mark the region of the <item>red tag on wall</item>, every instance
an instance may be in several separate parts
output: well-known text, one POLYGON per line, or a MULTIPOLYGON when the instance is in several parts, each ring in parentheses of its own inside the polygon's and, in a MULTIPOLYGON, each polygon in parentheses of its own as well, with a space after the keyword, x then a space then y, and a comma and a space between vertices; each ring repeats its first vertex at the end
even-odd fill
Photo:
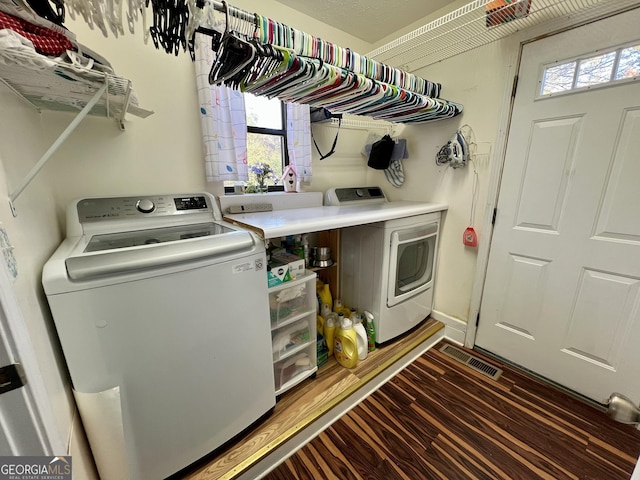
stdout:
POLYGON ((477 235, 473 227, 469 226, 470 227, 467 227, 463 234, 463 242, 465 246, 476 247, 477 247, 477 235))

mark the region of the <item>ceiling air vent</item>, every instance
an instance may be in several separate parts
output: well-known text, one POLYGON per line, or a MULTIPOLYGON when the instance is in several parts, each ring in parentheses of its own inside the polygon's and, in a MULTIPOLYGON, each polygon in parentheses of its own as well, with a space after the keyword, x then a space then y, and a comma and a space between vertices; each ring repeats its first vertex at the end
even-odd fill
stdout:
POLYGON ((496 381, 502 375, 502 370, 498 369, 484 361, 474 356, 470 355, 464 351, 452 345, 447 344, 440 348, 440 352, 466 365, 472 369, 496 381))

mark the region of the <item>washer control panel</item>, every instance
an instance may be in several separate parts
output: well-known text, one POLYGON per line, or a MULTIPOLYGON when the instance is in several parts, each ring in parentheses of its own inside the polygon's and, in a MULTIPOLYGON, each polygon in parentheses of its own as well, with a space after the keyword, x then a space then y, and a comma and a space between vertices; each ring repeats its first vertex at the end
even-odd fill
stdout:
POLYGON ((326 204, 334 206, 363 202, 372 203, 377 203, 386 202, 386 198, 381 188, 379 187, 348 187, 344 188, 332 188, 326 192, 326 204))
POLYGON ((78 219, 81 223, 111 220, 132 219, 148 217, 162 217, 192 213, 205 213, 210 212, 213 216, 213 208, 210 204, 210 198, 204 195, 166 195, 135 197, 121 197, 91 198, 80 200, 77 204, 78 219))

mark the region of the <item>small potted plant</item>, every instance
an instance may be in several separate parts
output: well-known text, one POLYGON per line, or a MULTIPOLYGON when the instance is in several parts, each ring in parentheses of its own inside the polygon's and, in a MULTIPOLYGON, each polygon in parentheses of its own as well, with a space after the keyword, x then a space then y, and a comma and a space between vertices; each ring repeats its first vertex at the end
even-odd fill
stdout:
POLYGON ((274 172, 270 165, 266 163, 262 162, 257 162, 259 163, 252 164, 248 166, 250 172, 255 176, 257 184, 257 191, 263 193, 268 190, 268 186, 266 185, 266 181, 274 177, 274 172))

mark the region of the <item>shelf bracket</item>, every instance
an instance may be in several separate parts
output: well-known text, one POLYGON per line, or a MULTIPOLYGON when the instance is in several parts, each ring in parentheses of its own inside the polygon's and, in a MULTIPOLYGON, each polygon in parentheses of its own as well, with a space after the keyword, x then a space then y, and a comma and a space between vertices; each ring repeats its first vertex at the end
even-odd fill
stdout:
POLYGON ((87 115, 95 105, 108 88, 106 82, 98 90, 85 106, 76 116, 72 121, 40 159, 32 168, 14 191, 9 194, 9 202, 12 214, 15 218, 17 214, 14 204, 17 199, 23 191, 30 183, 50 158, 64 142, 87 115))
POLYGON ((130 102, 131 98, 132 87, 132 83, 129 79, 127 86, 127 89, 122 109, 120 116, 116 121, 121 131, 125 131, 124 119, 125 121, 125 116, 129 107, 130 102))

